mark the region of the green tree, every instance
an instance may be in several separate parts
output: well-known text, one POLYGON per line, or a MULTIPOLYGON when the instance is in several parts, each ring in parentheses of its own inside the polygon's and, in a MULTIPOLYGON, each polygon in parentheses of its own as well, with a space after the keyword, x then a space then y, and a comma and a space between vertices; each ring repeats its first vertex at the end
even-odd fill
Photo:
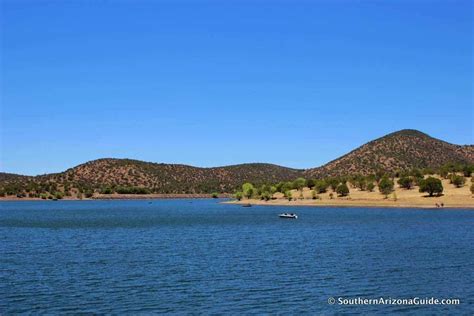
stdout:
POLYGON ((335 191, 340 182, 340 180, 336 178, 330 178, 326 180, 326 181, 333 191, 335 191))
POLYGON ((243 195, 248 199, 250 199, 253 195, 255 191, 255 190, 252 184, 247 182, 248 183, 244 183, 242 186, 243 195))
POLYGON ((56 193, 55 191, 54 197, 57 199, 63 199, 64 195, 62 192, 57 191, 56 193))
POLYGON ((451 178, 451 183, 458 188, 463 187, 466 181, 465 177, 460 175, 453 174, 451 178))
POLYGON ((398 183, 402 188, 407 189, 409 190, 413 188, 414 183, 414 179, 412 177, 408 176, 402 176, 398 181, 398 183))
POLYGON ((319 180, 315 182, 314 190, 318 193, 325 193, 327 190, 328 186, 329 186, 327 182, 323 180, 319 180))
POLYGON ((306 181, 305 179, 300 177, 293 181, 293 188, 298 190, 302 190, 306 185, 306 181))
POLYGON ((373 192, 373 191, 375 187, 374 183, 372 182, 368 182, 367 185, 366 189, 368 190, 366 191, 372 192, 373 192))
POLYGON ((263 192, 261 196, 261 199, 267 201, 269 201, 271 198, 271 193, 269 192, 263 192))
POLYGON ((243 198, 243 193, 240 191, 239 191, 235 193, 234 197, 239 201, 243 198))
POLYGON ((315 185, 316 181, 312 179, 308 179, 306 182, 306 186, 312 189, 315 185))
POLYGON ((359 188, 359 190, 364 191, 367 189, 367 181, 365 177, 360 176, 360 177, 357 178, 355 182, 357 188, 359 188))
POLYGON ((344 183, 341 183, 336 189, 336 191, 339 196, 343 196, 343 197, 348 195, 349 194, 349 190, 348 186, 344 183))
POLYGON ((218 193, 217 192, 213 192, 212 194, 212 198, 217 199, 218 197, 218 193))
POLYGON ((474 169, 474 165, 465 165, 462 170, 465 177, 470 177, 474 169))
POLYGON ((112 188, 108 186, 104 186, 106 187, 101 188, 100 193, 103 194, 112 194, 113 192, 112 188))
POLYGON ((283 183, 283 184, 281 188, 281 191, 279 192, 285 193, 285 192, 293 189, 293 185, 292 182, 287 182, 283 183))
POLYGON ((393 190, 394 188, 394 184, 392 180, 387 177, 389 176, 383 176, 380 181, 378 187, 379 185, 379 191, 387 197, 393 190))
POLYGON ((87 189, 84 194, 86 198, 90 198, 93 197, 94 192, 92 191, 94 190, 88 189, 87 189))
POLYGON ((292 199, 292 192, 289 190, 284 192, 284 196, 289 200, 287 201, 291 201, 292 199))
POLYGON ((438 179, 433 177, 429 177, 420 182, 420 185, 419 192, 424 192, 429 193, 430 198, 431 197, 435 194, 439 195, 443 192, 443 188, 441 180, 438 179))

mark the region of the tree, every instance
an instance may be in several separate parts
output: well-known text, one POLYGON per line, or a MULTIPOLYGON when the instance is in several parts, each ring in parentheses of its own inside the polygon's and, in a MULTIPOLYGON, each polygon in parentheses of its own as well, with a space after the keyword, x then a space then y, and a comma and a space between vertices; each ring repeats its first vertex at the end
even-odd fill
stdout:
POLYGON ((253 195, 255 190, 252 184, 247 182, 248 183, 244 183, 242 186, 243 195, 248 199, 250 199, 253 195))
POLYGON ((298 190, 302 190, 305 186, 306 185, 306 181, 305 179, 300 177, 295 180, 294 180, 293 184, 293 188, 298 190))
POLYGON ((238 191, 239 192, 236 192, 234 197, 239 201, 243 198, 243 196, 242 192, 238 191))
POLYGON ((330 178, 326 180, 326 181, 333 191, 335 191, 340 182, 339 179, 335 178, 330 178))
POLYGON ((372 192, 373 192, 373 191, 375 187, 374 183, 373 182, 369 182, 366 187, 367 191, 372 192))
POLYGON ((63 199, 64 195, 62 192, 57 191, 56 193, 55 191, 54 198, 57 199, 63 199))
POLYGON ((293 185, 292 182, 287 182, 283 183, 283 184, 281 188, 281 191, 279 192, 285 193, 285 192, 293 189, 293 185))
POLYGON ((429 193, 430 198, 431 197, 435 194, 439 195, 443 192, 443 188, 441 180, 438 179, 433 177, 428 177, 428 178, 420 182, 420 185, 419 192, 424 192, 429 193))
POLYGON ((394 186, 394 184, 392 180, 387 177, 389 176, 383 176, 379 183, 379 191, 387 197, 393 190, 394 186))
POLYGON ((341 183, 336 189, 336 191, 339 196, 343 196, 343 197, 348 195, 349 193, 349 189, 345 183, 341 183))
POLYGON ((292 192, 289 190, 284 192, 284 196, 289 200, 287 201, 291 201, 292 199, 292 192))
POLYGON ((267 201, 269 201, 271 199, 271 195, 270 192, 263 192, 261 196, 261 199, 267 201))
POLYGON ((407 189, 409 190, 413 188, 414 183, 414 179, 412 177, 406 176, 402 176, 398 181, 398 183, 402 188, 407 189))
POLYGON ((451 183, 457 187, 458 188, 463 187, 465 183, 466 180, 464 176, 457 175, 453 174, 451 178, 451 183))
POLYGON ((465 165, 462 170, 465 177, 470 177, 474 169, 474 165, 465 165))
POLYGON ((216 192, 212 193, 212 198, 218 198, 218 194, 219 193, 216 192))
POLYGON ((326 192, 328 187, 328 183, 326 181, 322 180, 317 180, 315 184, 314 189, 317 193, 324 193, 326 192))
POLYGON ((319 197, 315 190, 312 190, 312 198, 313 200, 318 199, 319 199, 319 197))
POLYGON ((306 181, 306 185, 307 187, 312 189, 315 185, 316 181, 312 179, 309 179, 306 181))
POLYGON ((94 193, 93 190, 89 189, 88 188, 85 192, 85 196, 86 198, 90 198, 92 197, 94 193))
POLYGON ((356 179, 356 185, 358 189, 359 187, 359 190, 364 191, 367 189, 367 182, 365 178, 361 176, 356 179))

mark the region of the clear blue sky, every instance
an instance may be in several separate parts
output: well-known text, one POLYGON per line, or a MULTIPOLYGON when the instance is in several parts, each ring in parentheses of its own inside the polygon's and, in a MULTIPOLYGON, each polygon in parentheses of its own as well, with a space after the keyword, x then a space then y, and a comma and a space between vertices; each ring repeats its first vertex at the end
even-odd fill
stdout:
POLYGON ((450 142, 461 144, 473 143, 473 14, 472 1, 238 1, 45 1, 1 0, 1 11, 1 171, 28 174, 57 172, 89 160, 105 157, 131 158, 157 162, 180 163, 202 166, 215 166, 249 162, 267 162, 300 168, 315 167, 335 158, 372 139, 402 128, 414 128, 450 142))

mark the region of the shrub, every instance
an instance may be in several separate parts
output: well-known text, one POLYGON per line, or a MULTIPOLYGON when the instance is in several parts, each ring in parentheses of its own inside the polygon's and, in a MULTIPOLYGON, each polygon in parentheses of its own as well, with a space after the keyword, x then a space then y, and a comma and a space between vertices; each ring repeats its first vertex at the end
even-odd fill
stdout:
POLYGON ((374 183, 373 182, 369 182, 367 185, 366 189, 368 190, 366 191, 372 192, 373 192, 373 191, 375 187, 374 183))
POLYGON ((239 191, 235 193, 234 197, 239 201, 243 198, 243 193, 239 191))
POLYGON ((298 179, 294 180, 293 184, 293 188, 298 190, 302 190, 305 186, 306 184, 306 180, 303 178, 296 178, 298 179))
POLYGON ((345 183, 341 183, 336 189, 336 191, 339 196, 343 196, 343 197, 348 195, 349 193, 349 189, 345 183))
POLYGON ((429 193, 430 198, 431 197, 435 194, 439 195, 443 192, 443 188, 441 180, 438 179, 433 177, 428 177, 428 178, 422 181, 421 180, 419 192, 424 192, 429 193))
POLYGON ((284 196, 289 200, 287 201, 291 201, 292 199, 292 192, 289 190, 284 192, 284 196))
POLYGON ((92 197, 94 192, 93 191, 88 189, 89 190, 86 190, 84 194, 86 198, 90 198, 92 197))
POLYGON ((466 180, 464 176, 456 175, 452 175, 451 179, 451 183, 458 188, 463 187, 465 183, 466 180))
POLYGON ((393 190, 394 186, 394 184, 392 180, 390 180, 387 176, 383 176, 379 183, 379 191, 387 197, 393 190))
POLYGON ((314 190, 318 193, 325 193, 327 190, 328 186, 329 186, 327 182, 323 180, 319 180, 315 182, 314 190))
POLYGON ((214 192, 213 194, 212 192, 212 198, 217 199, 218 197, 218 193, 214 192))
POLYGON ((335 192, 340 182, 337 178, 330 178, 327 180, 326 181, 333 191, 335 192))
MULTIPOLYGON (((120 194, 150 194, 150 190, 149 189, 144 187, 126 186, 121 186, 116 188, 116 192, 120 194)), ((86 193, 86 198, 87 196, 87 191, 86 193)))
POLYGON ((59 192, 55 192, 54 197, 57 199, 63 199, 64 195, 63 193, 58 191, 59 192))
POLYGON ((253 195, 255 191, 255 190, 252 184, 247 182, 248 183, 244 183, 242 186, 243 195, 248 199, 250 199, 253 195))
POLYGON ((409 190, 413 188, 414 183, 414 179, 412 177, 406 176, 402 176, 398 181, 398 183, 402 188, 407 189, 409 190))
POLYGON ((100 193, 103 194, 112 194, 113 192, 112 188, 110 187, 105 187, 101 189, 100 193))

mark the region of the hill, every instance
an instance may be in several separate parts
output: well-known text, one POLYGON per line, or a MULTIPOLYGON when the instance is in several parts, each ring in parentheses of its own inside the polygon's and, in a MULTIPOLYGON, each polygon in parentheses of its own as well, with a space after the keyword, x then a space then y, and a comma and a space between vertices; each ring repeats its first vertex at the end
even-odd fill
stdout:
POLYGON ((246 181, 258 185, 293 180, 299 177, 318 178, 356 174, 371 174, 381 171, 391 173, 400 170, 407 170, 415 168, 429 168, 436 169, 447 164, 474 164, 474 145, 461 146, 448 143, 415 130, 401 130, 367 143, 343 156, 320 167, 305 170, 293 169, 271 164, 253 163, 211 168, 202 168, 179 164, 170 164, 154 163, 128 159, 118 159, 108 158, 91 161, 59 173, 49 174, 32 177, 13 174, 0 173, 0 195, 28 195, 36 197, 45 192, 76 196, 80 193, 90 197, 93 193, 123 193, 198 194, 215 192, 232 193, 246 181))
POLYGON ((337 176, 360 173, 365 175, 377 172, 379 170, 386 172, 394 172, 400 170, 406 170, 416 168, 431 168, 435 169, 450 163, 470 164, 474 163, 474 146, 470 145, 463 146, 451 144, 435 138, 416 130, 411 130, 407 129, 392 133, 385 136, 369 142, 359 147, 345 155, 326 164, 320 167, 309 169, 305 171, 305 177, 320 177, 337 176))
POLYGON ((7 174, 0 174, 0 184, 8 185, 14 191, 19 187, 29 186, 31 191, 62 191, 66 188, 77 188, 81 191, 94 190, 101 190, 105 188, 115 188, 120 187, 124 192, 132 188, 146 188, 146 192, 169 194, 174 193, 193 194, 217 192, 232 192, 245 182, 260 183, 271 183, 281 181, 293 180, 302 174, 302 170, 292 169, 271 164, 255 163, 209 168, 202 168, 178 164, 160 164, 128 159, 117 159, 107 158, 88 162, 59 173, 30 177, 7 174))

